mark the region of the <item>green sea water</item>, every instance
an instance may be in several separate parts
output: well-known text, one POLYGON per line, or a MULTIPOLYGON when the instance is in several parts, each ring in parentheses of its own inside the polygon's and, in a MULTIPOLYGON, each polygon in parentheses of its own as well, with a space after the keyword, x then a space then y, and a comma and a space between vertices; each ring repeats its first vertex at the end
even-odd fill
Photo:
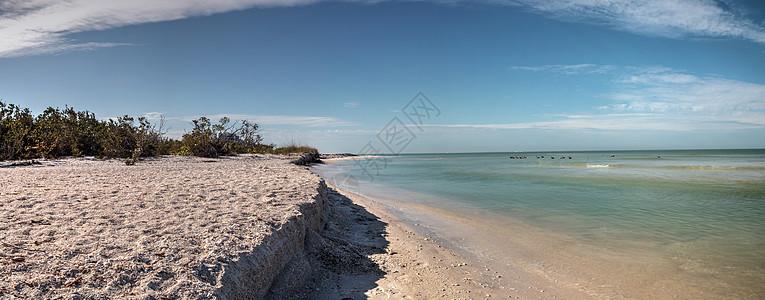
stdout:
POLYGON ((368 161, 341 161, 317 169, 322 176, 336 178, 349 175, 359 182, 346 181, 346 188, 360 188, 360 193, 374 196, 386 187, 396 187, 398 200, 459 212, 466 209, 483 209, 519 220, 536 227, 572 237, 592 244, 617 250, 646 246, 659 255, 699 263, 708 274, 722 274, 727 278, 741 276, 755 281, 765 279, 765 149, 751 150, 662 150, 640 151, 538 152, 440 154, 410 154, 378 158, 370 171, 368 161))

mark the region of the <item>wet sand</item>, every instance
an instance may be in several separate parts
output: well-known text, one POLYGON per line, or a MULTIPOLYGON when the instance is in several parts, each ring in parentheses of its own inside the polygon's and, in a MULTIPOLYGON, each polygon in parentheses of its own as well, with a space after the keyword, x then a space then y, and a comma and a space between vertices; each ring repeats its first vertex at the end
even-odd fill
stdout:
POLYGON ((381 250, 367 256, 376 267, 375 272, 338 274, 334 276, 319 275, 324 280, 318 280, 308 289, 313 291, 304 298, 329 299, 340 299, 346 297, 357 299, 486 299, 498 298, 505 299, 590 299, 589 295, 574 287, 563 286, 539 274, 518 269, 495 268, 496 263, 475 256, 461 249, 448 240, 441 237, 425 226, 399 217, 402 210, 411 211, 415 208, 389 204, 367 198, 330 185, 330 206, 356 207, 350 210, 345 209, 346 215, 337 215, 338 210, 329 218, 330 222, 351 222, 324 233, 326 235, 355 233, 355 239, 344 236, 339 238, 355 243, 373 245, 381 250), (373 217, 375 223, 371 228, 357 222, 360 217, 373 217), (365 279, 376 278, 374 283, 360 287, 356 284, 365 279), (360 232, 370 233, 365 236, 360 232))
MULTIPOLYGON (((333 187, 332 197, 341 197, 371 213, 384 223, 385 253, 371 256, 383 272, 375 287, 364 293, 365 297, 380 299, 593 299, 757 299, 759 295, 750 288, 715 281, 718 276, 688 271, 695 266, 667 257, 657 257, 652 251, 616 249, 591 245, 571 238, 535 228, 483 211, 475 215, 465 215, 388 199, 371 199, 333 187)), ((318 298, 330 298, 344 295, 330 293, 318 298)), ((328 286, 344 286, 341 280, 328 286)))
POLYGON ((642 245, 636 242, 628 248, 606 244, 594 244, 531 226, 514 219, 481 209, 465 209, 458 213, 398 199, 402 194, 385 187, 373 191, 374 199, 334 187, 339 193, 378 217, 386 224, 386 239, 389 251, 396 254, 381 257, 377 260, 385 274, 377 283, 377 287, 365 293, 368 297, 386 299, 394 294, 402 298, 423 299, 445 298, 466 299, 494 298, 549 299, 759 299, 764 286, 762 282, 752 282, 754 275, 730 273, 721 274, 705 269, 702 262, 664 255, 652 248, 657 245, 642 245))

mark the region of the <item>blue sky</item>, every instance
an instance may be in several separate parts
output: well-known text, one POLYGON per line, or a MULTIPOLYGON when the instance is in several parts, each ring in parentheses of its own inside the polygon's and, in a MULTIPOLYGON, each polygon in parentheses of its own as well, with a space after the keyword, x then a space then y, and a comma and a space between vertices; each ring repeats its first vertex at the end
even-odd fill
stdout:
POLYGON ((124 115, 165 118, 171 137, 179 137, 197 117, 245 119, 259 123, 267 143, 283 144, 293 141, 316 146, 322 152, 360 152, 369 141, 374 148, 386 151, 378 135, 394 117, 405 122, 414 137, 402 152, 421 152, 725 148, 765 148, 765 5, 758 1, 653 1, 649 0, 557 1, 401 1, 235 0, 197 3, 182 0, 142 1, 37 0, 33 1, 0 1, 0 99, 41 112, 44 108, 70 106, 106 118, 124 115), (403 108, 420 91, 441 111, 414 127, 403 108))

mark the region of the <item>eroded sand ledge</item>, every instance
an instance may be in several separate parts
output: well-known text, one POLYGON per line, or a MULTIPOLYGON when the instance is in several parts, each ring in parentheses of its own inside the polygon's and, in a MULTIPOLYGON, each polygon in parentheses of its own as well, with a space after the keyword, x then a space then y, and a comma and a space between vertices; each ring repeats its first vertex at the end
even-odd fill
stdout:
POLYGON ((327 209, 327 187, 317 175, 277 157, 240 156, 215 159, 184 157, 165 157, 143 161, 133 167, 116 160, 74 159, 44 162, 40 165, 0 169, 0 261, 0 297, 43 298, 115 297, 148 298, 187 298, 254 299, 294 293, 308 277, 310 266, 305 254, 306 236, 321 231, 327 209))

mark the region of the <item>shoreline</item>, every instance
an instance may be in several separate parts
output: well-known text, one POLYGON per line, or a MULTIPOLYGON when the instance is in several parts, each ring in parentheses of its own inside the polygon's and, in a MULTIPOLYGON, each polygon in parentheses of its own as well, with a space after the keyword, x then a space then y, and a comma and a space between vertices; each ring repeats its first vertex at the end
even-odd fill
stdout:
MULTIPOLYGON (((413 223, 399 212, 415 208, 380 202, 328 184, 332 194, 346 199, 359 206, 385 224, 384 234, 387 245, 384 252, 372 256, 383 274, 374 287, 363 294, 370 299, 433 299, 437 298, 452 299, 481 298, 546 299, 554 298, 567 299, 590 299, 590 296, 575 288, 561 285, 550 279, 538 274, 524 270, 499 267, 495 263, 473 255, 456 246, 450 239, 441 236, 423 224, 413 223)), ((323 293, 317 298, 337 298, 344 294, 323 293)), ((332 285, 342 286, 342 282, 337 282, 332 285)))
MULTIPOLYGON (((732 274, 713 274, 706 271, 700 261, 680 260, 676 257, 662 255, 649 249, 654 245, 641 245, 636 242, 630 249, 594 244, 531 226, 519 220, 480 209, 468 209, 459 213, 422 204, 412 204, 397 198, 403 195, 389 187, 376 188, 374 195, 359 195, 355 186, 353 191, 341 191, 385 221, 395 225, 390 228, 397 228, 389 240, 394 250, 398 241, 410 240, 415 233, 420 240, 414 239, 417 243, 401 244, 400 252, 413 253, 415 263, 443 269, 436 278, 424 279, 422 274, 436 272, 432 269, 407 275, 421 281, 441 284, 447 287, 453 284, 467 285, 456 280, 438 278, 453 278, 454 265, 446 265, 430 256, 420 257, 414 254, 421 252, 421 248, 433 253, 446 253, 432 256, 455 258, 458 266, 463 267, 461 281, 483 278, 470 293, 471 298, 480 297, 474 292, 489 294, 493 296, 526 298, 601 299, 625 298, 632 299, 712 299, 721 298, 758 299, 758 284, 747 281, 753 278, 734 278, 732 274), (502 276, 503 281, 495 280, 492 275, 502 276), (474 268, 464 268, 461 263, 466 263, 474 268)), ((433 297, 464 297, 447 288, 431 290, 433 297)), ((428 290, 428 286, 416 286, 416 290, 428 290)))

